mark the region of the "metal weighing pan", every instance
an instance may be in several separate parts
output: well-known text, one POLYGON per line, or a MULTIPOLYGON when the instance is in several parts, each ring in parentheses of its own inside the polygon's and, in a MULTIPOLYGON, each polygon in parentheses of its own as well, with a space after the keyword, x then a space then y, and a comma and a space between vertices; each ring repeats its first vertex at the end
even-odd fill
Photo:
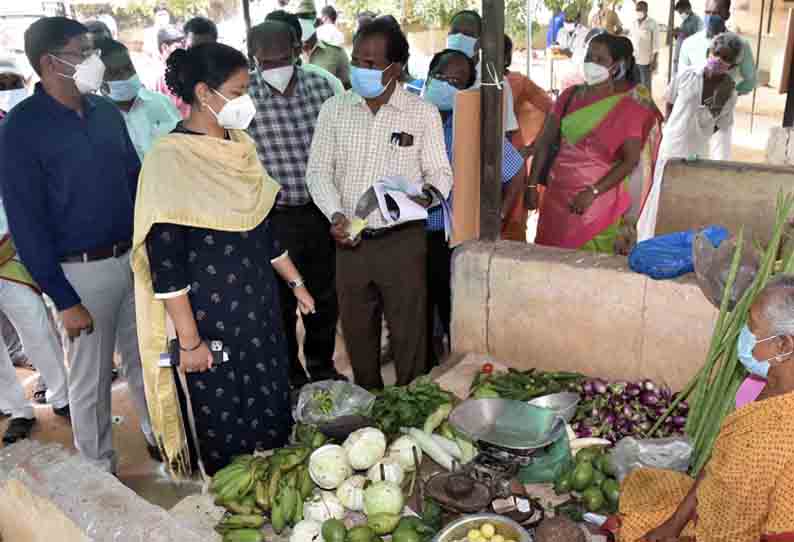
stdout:
POLYGON ((474 440, 513 450, 531 450, 545 447, 555 441, 565 430, 565 420, 551 410, 530 405, 524 402, 502 399, 469 399, 457 406, 450 414, 449 421, 455 428, 474 440))

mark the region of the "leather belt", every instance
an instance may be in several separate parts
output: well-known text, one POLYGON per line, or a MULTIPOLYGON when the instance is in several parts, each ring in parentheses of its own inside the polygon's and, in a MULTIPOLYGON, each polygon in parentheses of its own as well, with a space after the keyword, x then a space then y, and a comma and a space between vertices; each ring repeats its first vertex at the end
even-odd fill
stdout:
POLYGON ((124 241, 108 246, 84 252, 67 255, 61 258, 61 263, 83 263, 121 257, 131 249, 132 245, 131 241, 124 241))

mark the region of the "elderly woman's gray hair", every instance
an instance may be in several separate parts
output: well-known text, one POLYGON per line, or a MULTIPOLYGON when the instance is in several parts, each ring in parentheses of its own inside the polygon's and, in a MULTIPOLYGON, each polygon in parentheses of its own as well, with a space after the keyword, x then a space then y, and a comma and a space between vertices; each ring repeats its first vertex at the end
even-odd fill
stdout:
POLYGON ((778 275, 770 280, 763 292, 761 316, 766 320, 772 333, 778 336, 794 336, 794 275, 778 275))
POLYGON ((744 43, 742 38, 738 34, 730 32, 726 32, 713 37, 711 44, 711 50, 714 51, 721 49, 726 48, 732 52, 735 59, 733 64, 737 64, 742 61, 744 49, 744 43))

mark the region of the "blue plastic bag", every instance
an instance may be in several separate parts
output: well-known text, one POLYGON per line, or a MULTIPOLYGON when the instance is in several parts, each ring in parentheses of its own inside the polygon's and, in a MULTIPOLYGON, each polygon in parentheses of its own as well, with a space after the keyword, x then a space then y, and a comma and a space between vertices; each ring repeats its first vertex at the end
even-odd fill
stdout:
POLYGON ((702 231, 712 244, 716 247, 729 237, 729 232, 721 226, 710 226, 701 230, 692 230, 659 236, 638 243, 631 252, 629 256, 629 266, 633 271, 647 275, 655 279, 665 279, 674 278, 694 271, 693 244, 696 234, 702 231))

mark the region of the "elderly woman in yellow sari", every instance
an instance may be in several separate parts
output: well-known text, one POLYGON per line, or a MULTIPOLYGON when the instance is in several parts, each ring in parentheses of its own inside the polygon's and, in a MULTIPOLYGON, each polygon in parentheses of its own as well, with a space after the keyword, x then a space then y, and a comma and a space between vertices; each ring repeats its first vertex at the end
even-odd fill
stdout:
POLYGON ((725 419, 709 461, 696 479, 674 472, 649 469, 634 470, 624 481, 620 504, 620 542, 664 542, 692 540, 698 542, 779 542, 794 541, 794 276, 780 276, 772 280, 750 309, 748 329, 742 333, 751 339, 746 348, 757 363, 769 365, 767 386, 756 401, 740 408, 725 419))

